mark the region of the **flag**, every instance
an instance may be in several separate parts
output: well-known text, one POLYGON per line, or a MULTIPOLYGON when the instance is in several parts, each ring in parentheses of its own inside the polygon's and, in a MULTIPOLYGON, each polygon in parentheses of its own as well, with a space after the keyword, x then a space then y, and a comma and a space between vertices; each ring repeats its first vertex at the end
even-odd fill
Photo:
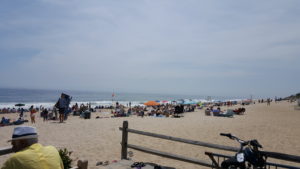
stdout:
POLYGON ((114 95, 116 94, 112 93, 112 97, 116 96, 114 95))

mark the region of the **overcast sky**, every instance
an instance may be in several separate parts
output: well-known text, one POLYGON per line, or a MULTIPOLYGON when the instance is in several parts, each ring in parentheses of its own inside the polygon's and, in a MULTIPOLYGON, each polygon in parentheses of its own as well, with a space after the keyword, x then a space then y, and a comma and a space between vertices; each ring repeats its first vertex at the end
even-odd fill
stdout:
POLYGON ((300 91, 300 0, 254 0, 250 1, 242 0, 205 0, 59 0, 2 0, 0 7, 0 87, 40 89, 59 89, 127 92, 146 93, 187 94, 227 96, 286 96, 300 91))

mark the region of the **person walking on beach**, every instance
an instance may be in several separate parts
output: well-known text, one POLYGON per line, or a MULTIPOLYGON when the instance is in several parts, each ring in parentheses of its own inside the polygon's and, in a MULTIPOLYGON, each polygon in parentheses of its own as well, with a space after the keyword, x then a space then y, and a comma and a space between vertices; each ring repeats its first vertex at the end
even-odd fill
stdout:
POLYGON ((57 106, 59 110, 59 120, 61 124, 64 120, 64 116, 67 104, 66 100, 63 94, 61 94, 61 96, 58 101, 57 104, 57 106))
POLYGON ((36 130, 36 128, 28 126, 23 126, 21 127, 16 127, 13 132, 12 139, 8 141, 12 143, 12 149, 15 153, 4 163, 1 169, 64 169, 63 163, 58 151, 55 147, 51 146, 43 146, 38 143, 38 136, 36 130))
POLYGON ((34 122, 35 124, 35 115, 37 112, 33 105, 32 105, 29 110, 30 110, 30 115, 32 125, 34 122))
POLYGON ((56 104, 56 106, 59 110, 59 117, 60 123, 64 123, 63 122, 65 118, 65 114, 69 106, 71 100, 70 96, 63 93, 62 93, 60 98, 59 99, 56 104))

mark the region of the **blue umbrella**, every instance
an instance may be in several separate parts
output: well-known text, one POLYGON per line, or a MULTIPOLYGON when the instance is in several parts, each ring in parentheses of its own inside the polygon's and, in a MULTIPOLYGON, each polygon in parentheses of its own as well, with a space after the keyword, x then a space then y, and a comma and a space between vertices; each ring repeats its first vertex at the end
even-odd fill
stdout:
POLYGON ((198 103, 192 100, 185 100, 183 104, 187 105, 196 104, 198 103))
POLYGON ((178 100, 175 102, 178 104, 183 104, 184 102, 184 100, 182 99, 178 100))

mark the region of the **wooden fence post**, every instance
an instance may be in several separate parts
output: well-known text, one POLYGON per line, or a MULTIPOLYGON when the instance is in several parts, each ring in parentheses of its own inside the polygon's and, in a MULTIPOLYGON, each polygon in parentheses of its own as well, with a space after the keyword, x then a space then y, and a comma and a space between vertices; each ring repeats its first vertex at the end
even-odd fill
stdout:
POLYGON ((83 160, 78 160, 77 167, 78 165, 78 169, 88 169, 88 161, 87 160, 81 161, 83 160))
POLYGON ((121 146, 122 144, 121 155, 121 159, 127 159, 127 152, 128 136, 128 130, 127 132, 128 126, 128 121, 123 121, 122 137, 122 141, 121 146))

